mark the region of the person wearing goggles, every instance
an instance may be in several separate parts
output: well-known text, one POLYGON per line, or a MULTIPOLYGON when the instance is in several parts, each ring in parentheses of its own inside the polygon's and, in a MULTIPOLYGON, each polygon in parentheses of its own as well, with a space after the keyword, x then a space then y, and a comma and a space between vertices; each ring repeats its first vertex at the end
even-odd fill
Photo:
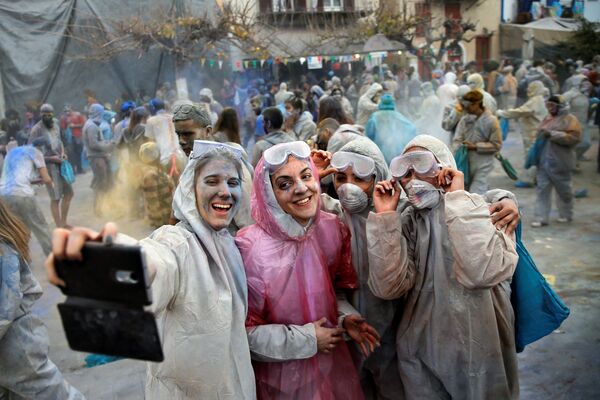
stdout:
POLYGON ((255 169, 252 208, 255 224, 238 232, 236 241, 244 262, 248 284, 248 311, 246 324, 256 378, 258 398, 265 399, 296 398, 301 399, 363 399, 360 383, 347 343, 341 337, 345 331, 366 355, 375 350, 380 336, 345 299, 344 290, 355 290, 358 286, 352 263, 348 228, 335 216, 320 210, 320 196, 318 172, 311 160, 311 150, 304 141, 278 144, 266 150, 255 169))
POLYGON ((375 295, 384 299, 404 299, 404 307, 397 327, 397 354, 402 384, 406 399, 453 398, 484 398, 518 398, 518 375, 514 326, 514 313, 510 300, 509 284, 519 259, 511 233, 519 219, 499 230, 496 226, 487 200, 496 200, 507 193, 488 194, 488 199, 465 191, 463 178, 448 147, 436 138, 421 134, 408 144, 402 155, 394 159, 391 169, 394 179, 377 183, 373 197, 375 212, 370 214, 366 223, 367 249, 369 265, 369 286, 375 295), (401 189, 408 194, 408 204, 400 200, 401 189), (475 369, 486 374, 474 374, 475 369))
MULTIPOLYGON (((344 144, 340 150, 332 155, 314 154, 315 163, 320 170, 333 175, 333 188, 339 200, 334 199, 326 194, 321 195, 321 210, 337 215, 350 230, 351 238, 352 263, 359 282, 359 288, 352 296, 351 303, 358 311, 381 335, 381 346, 361 362, 359 374, 363 392, 379 399, 396 399, 403 398, 403 390, 399 375, 395 342, 397 323, 401 314, 400 300, 386 300, 376 297, 368 286, 369 270, 367 247, 366 225, 369 214, 373 210, 372 195, 376 183, 390 178, 390 172, 382 153, 375 143, 363 136, 344 144)), ((351 348, 358 354, 357 348, 351 348)))
POLYGON ((453 142, 455 151, 462 145, 466 146, 469 151, 469 184, 467 188, 471 193, 484 194, 488 189, 488 176, 494 167, 495 153, 499 152, 502 146, 502 137, 499 123, 495 116, 483 106, 483 96, 480 91, 473 90, 464 95, 461 102, 466 113, 461 119, 457 126, 453 142))
POLYGON ((227 229, 240 207, 243 194, 241 186, 243 168, 239 153, 227 145, 213 142, 195 142, 193 156, 189 159, 176 188, 172 205, 175 217, 180 221, 177 225, 165 225, 157 229, 149 237, 139 241, 120 233, 114 223, 107 223, 101 233, 82 227, 55 230, 53 237, 53 253, 45 263, 49 281, 56 285, 65 285, 56 274, 54 259, 70 259, 81 260, 81 251, 86 241, 101 241, 107 243, 138 245, 145 251, 153 302, 148 310, 154 313, 160 327, 165 359, 160 363, 148 363, 146 375, 145 398, 150 400, 167 399, 212 399, 217 398, 256 399, 255 380, 252 367, 245 324, 246 312, 248 307, 246 278, 240 253, 227 229))

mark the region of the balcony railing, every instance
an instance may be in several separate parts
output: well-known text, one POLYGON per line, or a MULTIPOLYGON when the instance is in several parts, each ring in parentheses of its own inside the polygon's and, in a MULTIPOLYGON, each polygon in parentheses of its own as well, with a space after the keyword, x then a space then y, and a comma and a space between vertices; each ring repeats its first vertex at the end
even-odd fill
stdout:
POLYGON ((372 10, 364 8, 359 8, 355 7, 354 0, 260 0, 259 4, 260 8, 260 13, 259 17, 262 21, 276 26, 295 27, 305 27, 309 25, 318 25, 333 22, 344 24, 352 22, 359 18, 368 14, 372 10))

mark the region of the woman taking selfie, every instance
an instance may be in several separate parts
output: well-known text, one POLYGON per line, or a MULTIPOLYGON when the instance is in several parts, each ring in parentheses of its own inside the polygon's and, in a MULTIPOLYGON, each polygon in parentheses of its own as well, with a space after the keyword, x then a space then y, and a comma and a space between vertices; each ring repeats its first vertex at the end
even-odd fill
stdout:
POLYGON ((242 154, 238 148, 215 142, 195 141, 193 150, 174 195, 173 205, 174 215, 180 222, 175 226, 165 225, 140 242, 118 233, 115 224, 108 223, 100 234, 84 227, 71 230, 55 229, 53 240, 53 252, 46 264, 50 282, 60 285, 64 283, 56 275, 54 259, 81 259, 81 249, 86 241, 91 240, 122 244, 140 245, 145 252, 153 299, 152 309, 160 329, 165 359, 162 363, 148 363, 146 383, 146 399, 255 399, 255 386, 244 322, 247 308, 245 275, 240 254, 227 229, 241 204, 242 154))

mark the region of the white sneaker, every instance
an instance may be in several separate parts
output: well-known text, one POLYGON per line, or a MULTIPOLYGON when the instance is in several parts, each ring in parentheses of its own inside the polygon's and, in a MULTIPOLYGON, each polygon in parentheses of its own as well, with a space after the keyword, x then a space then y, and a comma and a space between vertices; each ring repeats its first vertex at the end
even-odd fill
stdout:
POLYGON ((558 217, 560 218, 557 218, 557 222, 560 223, 569 223, 573 220, 569 218, 558 217))
POLYGON ((536 228, 549 225, 548 224, 548 223, 540 221, 533 221, 531 224, 532 227, 536 228))

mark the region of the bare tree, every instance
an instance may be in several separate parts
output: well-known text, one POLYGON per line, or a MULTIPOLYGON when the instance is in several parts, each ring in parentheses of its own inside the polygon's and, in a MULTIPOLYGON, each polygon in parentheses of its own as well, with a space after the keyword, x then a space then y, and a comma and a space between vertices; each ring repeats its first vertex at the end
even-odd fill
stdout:
POLYGON ((346 43, 363 43, 370 37, 377 34, 382 34, 391 40, 402 43, 406 50, 414 54, 423 62, 433 68, 442 61, 448 50, 456 47, 462 42, 471 42, 475 37, 477 24, 470 21, 457 20, 450 18, 432 18, 413 14, 408 11, 408 4, 405 0, 400 2, 399 11, 390 8, 386 2, 380 2, 379 7, 366 17, 362 18, 355 26, 344 29, 330 29, 323 35, 322 40, 331 40, 335 39, 342 40, 346 43))

